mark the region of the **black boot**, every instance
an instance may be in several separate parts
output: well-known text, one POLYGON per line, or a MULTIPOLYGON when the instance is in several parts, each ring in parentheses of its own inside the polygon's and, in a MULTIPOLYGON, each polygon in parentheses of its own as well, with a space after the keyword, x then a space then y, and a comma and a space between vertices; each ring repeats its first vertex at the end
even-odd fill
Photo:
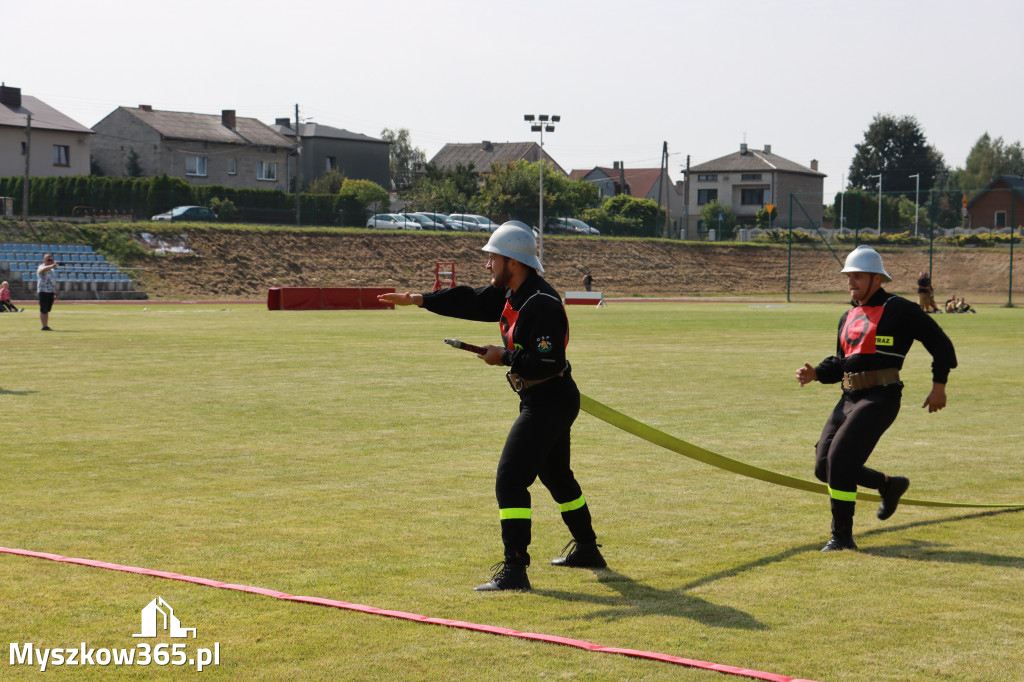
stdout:
POLYGON ((827 544, 822 548, 821 552, 838 551, 850 549, 854 550, 858 549, 852 537, 852 532, 851 534, 841 535, 833 534, 827 544))
POLYGON ((879 492, 882 498, 876 514, 880 520, 885 520, 892 516, 896 509, 900 499, 909 487, 910 482, 906 477, 900 476, 892 476, 879 488, 879 492))
POLYGON ((606 568, 607 564, 599 550, 600 545, 595 542, 579 543, 573 538, 562 550, 563 556, 553 559, 551 565, 558 566, 588 568, 606 568))
POLYGON ((831 527, 832 535, 827 544, 822 548, 821 552, 848 550, 856 550, 857 546, 854 541, 852 535, 853 520, 855 508, 855 503, 843 500, 831 499, 832 521, 831 527))
POLYGON ((519 563, 513 563, 506 560, 495 564, 491 569, 494 573, 492 578, 488 583, 475 587, 475 591, 527 591, 531 589, 526 570, 526 565, 519 563))

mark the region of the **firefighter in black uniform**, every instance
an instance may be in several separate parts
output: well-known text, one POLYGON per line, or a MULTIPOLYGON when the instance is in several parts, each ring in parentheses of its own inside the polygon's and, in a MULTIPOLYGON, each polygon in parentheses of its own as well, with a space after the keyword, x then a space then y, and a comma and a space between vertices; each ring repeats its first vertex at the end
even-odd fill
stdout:
POLYGON ((815 476, 827 484, 831 498, 832 536, 822 551, 856 549, 852 532, 857 486, 878 489, 882 499, 877 511, 878 518, 884 520, 894 513, 901 497, 909 486, 909 480, 901 476, 889 476, 864 466, 878 440, 894 421, 899 411, 903 385, 899 377, 899 371, 914 340, 921 341, 932 356, 933 386, 922 407, 928 406, 929 414, 946 406, 945 387, 950 370, 957 366, 954 346, 939 325, 917 305, 903 298, 887 293, 881 285, 892 280, 885 270, 880 254, 868 246, 860 246, 848 255, 842 272, 847 273, 853 308, 842 315, 839 325, 836 355, 825 359, 816 368, 806 363, 796 372, 800 387, 814 380, 828 384, 842 382, 843 394, 826 423, 816 448, 815 476))
POLYGON ((569 553, 552 561, 554 565, 600 569, 607 565, 598 548, 588 505, 570 467, 570 429, 580 410, 580 395, 564 353, 569 339, 568 318, 557 291, 539 275, 543 273, 533 232, 523 223, 511 220, 496 230, 482 250, 491 254, 486 266, 492 275, 491 285, 478 288, 460 286, 422 294, 382 294, 379 300, 399 305, 416 305, 445 316, 498 323, 504 346, 488 345, 479 357, 488 364, 508 367, 507 379, 520 398, 519 414, 508 435, 497 467, 496 490, 505 560, 495 565, 492 579, 475 590, 530 590, 526 569, 530 562, 528 549, 531 539, 531 499, 528 487, 539 477, 554 499, 573 538, 562 551, 569 553))

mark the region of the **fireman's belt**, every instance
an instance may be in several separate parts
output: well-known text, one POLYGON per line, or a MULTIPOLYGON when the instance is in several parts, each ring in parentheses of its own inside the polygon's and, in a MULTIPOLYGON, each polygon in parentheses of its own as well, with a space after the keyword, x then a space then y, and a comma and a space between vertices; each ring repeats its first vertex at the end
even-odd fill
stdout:
POLYGON ((900 383, 899 370, 895 368, 886 368, 888 369, 875 370, 856 373, 844 373, 842 384, 843 388, 847 390, 856 391, 877 387, 900 383))
POLYGON ((518 393, 555 378, 559 378, 565 375, 565 369, 558 373, 541 379, 527 379, 510 371, 506 373, 506 377, 512 389, 518 393))

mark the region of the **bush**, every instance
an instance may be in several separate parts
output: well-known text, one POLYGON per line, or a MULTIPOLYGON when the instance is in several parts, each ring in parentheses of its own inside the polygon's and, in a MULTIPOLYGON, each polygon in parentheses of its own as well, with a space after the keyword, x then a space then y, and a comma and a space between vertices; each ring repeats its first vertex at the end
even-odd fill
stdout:
POLYGON ((837 235, 834 240, 839 243, 881 244, 886 245, 919 245, 927 242, 927 239, 920 237, 916 237, 909 232, 895 233, 888 233, 884 232, 877 236, 870 233, 861 232, 857 235, 849 234, 837 235))
POLYGON ((231 200, 227 199, 222 199, 218 197, 213 197, 210 201, 210 207, 217 215, 219 220, 229 222, 233 221, 237 214, 237 208, 231 200))
MULTIPOLYGON (((751 241, 761 243, 789 243, 789 230, 774 229, 765 232, 765 234, 757 236, 751 241)), ((821 241, 820 237, 808 233, 802 230, 796 229, 792 231, 792 239, 793 243, 809 243, 821 241)))
MULTIPOLYGON (((957 235, 950 237, 937 237, 934 242, 953 246, 965 246, 992 247, 998 245, 1010 245, 1011 235, 1007 234, 967 234, 957 235)), ((1013 244, 1021 243, 1022 239, 1020 235, 1013 235, 1013 244)))

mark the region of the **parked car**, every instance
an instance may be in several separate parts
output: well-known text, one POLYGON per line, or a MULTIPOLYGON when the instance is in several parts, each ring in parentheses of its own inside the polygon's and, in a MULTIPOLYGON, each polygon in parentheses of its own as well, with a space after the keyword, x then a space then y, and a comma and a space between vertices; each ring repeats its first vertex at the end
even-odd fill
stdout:
POLYGON ((472 214, 453 214, 448 217, 448 223, 455 223, 463 225, 466 230, 478 232, 493 232, 500 226, 488 218, 484 216, 472 214))
POLYGON ((420 213, 405 213, 400 215, 419 224, 421 229, 432 230, 443 230, 447 229, 443 223, 439 224, 431 218, 424 214, 420 213))
POLYGON ((152 221, 217 221, 218 217, 211 209, 200 206, 178 206, 166 212, 152 216, 152 221))
POLYGON ((549 231, 555 233, 582 235, 599 235, 600 232, 583 221, 573 218, 550 218, 545 221, 545 231, 549 231))
POLYGON ((443 213, 420 211, 417 214, 428 217, 441 227, 438 229, 452 230, 460 229, 448 222, 448 215, 443 213))
POLYGON ((421 229, 419 223, 401 214, 376 214, 367 220, 367 228, 383 229, 401 229, 416 230, 421 229))

